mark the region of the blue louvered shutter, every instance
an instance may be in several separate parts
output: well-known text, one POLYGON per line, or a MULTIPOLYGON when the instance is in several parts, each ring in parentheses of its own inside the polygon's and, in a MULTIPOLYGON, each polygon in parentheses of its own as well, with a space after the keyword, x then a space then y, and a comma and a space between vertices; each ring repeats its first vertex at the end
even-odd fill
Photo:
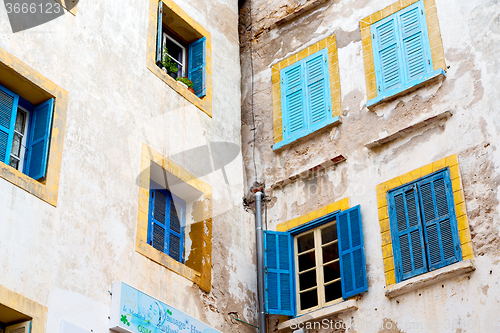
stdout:
POLYGON ((377 89, 379 94, 390 90, 402 88, 402 62, 400 49, 400 45, 397 16, 392 15, 387 18, 376 23, 371 27, 374 52, 374 61, 376 73, 377 85, 377 89))
POLYGON ((265 261, 266 272, 265 277, 265 291, 266 312, 269 314, 277 314, 291 316, 295 316, 295 294, 293 268, 293 257, 292 236, 288 233, 282 232, 264 231, 265 261))
POLYGON ((183 204, 177 204, 176 206, 173 196, 171 192, 167 191, 167 195, 169 202, 167 203, 168 209, 168 242, 168 252, 169 256, 182 263, 183 255, 183 237, 182 220, 184 215, 183 208, 183 204))
POLYGON ((407 82, 418 78, 422 75, 431 71, 431 61, 429 41, 427 33, 425 18, 422 2, 420 1, 406 8, 398 13, 401 38, 402 42, 402 50, 406 80, 407 82))
POLYGON ((326 120, 331 109, 331 100, 329 97, 329 80, 328 73, 327 50, 326 48, 314 54, 312 58, 308 59, 305 63, 305 71, 307 83, 307 98, 306 98, 308 106, 308 122, 310 126, 326 120))
POLYGON ((163 53, 162 46, 162 34, 163 36, 162 29, 163 6, 163 2, 164 1, 160 0, 158 4, 157 25, 157 37, 156 58, 156 62, 157 64, 161 64, 162 58, 162 51, 163 53))
POLYGON ((152 246, 156 249, 161 252, 165 252, 167 247, 168 240, 166 236, 168 232, 166 225, 167 203, 167 196, 164 191, 158 190, 150 190, 150 208, 149 212, 150 222, 148 228, 148 244, 152 246))
POLYGON ((284 138, 288 138, 299 135, 306 130, 306 119, 305 86, 303 61, 301 61, 284 69, 281 73, 282 81, 281 91, 282 97, 282 112, 284 131, 284 138))
POLYGON ((367 280, 364 247, 362 224, 360 206, 359 205, 348 210, 338 213, 336 218, 337 224, 337 232, 339 240, 339 252, 342 290, 342 296, 345 300, 350 297, 366 291, 368 287, 367 280))
POLYGON ((389 193, 389 209, 395 264, 397 273, 396 275, 399 282, 417 275, 427 272, 427 268, 424 239, 418 200, 417 186, 413 184, 389 193))
POLYGON ((430 271, 443 267, 461 260, 461 250, 457 224, 453 205, 454 203, 452 188, 448 170, 446 170, 419 182, 418 185, 426 244, 428 264, 430 271))
POLYGON ((201 98, 206 95, 206 36, 189 45, 189 62, 188 75, 189 79, 193 82, 193 88, 197 96, 201 98))
POLYGON ((33 110, 30 115, 31 118, 30 123, 29 135, 27 147, 27 154, 26 163, 24 167, 24 173, 30 177, 37 180, 45 177, 46 173, 50 142, 54 103, 54 99, 51 99, 33 108, 33 110))
POLYGON ((15 123, 17 115, 17 111, 19 96, 7 89, 0 85, 0 161, 8 165, 10 160, 10 156, 11 150, 14 134, 15 123))

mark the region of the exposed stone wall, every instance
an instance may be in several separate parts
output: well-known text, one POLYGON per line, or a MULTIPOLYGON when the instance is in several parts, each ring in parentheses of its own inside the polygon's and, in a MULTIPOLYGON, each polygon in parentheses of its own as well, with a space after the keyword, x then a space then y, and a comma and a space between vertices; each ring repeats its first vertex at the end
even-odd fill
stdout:
POLYGON ((492 310, 498 311, 498 304, 475 291, 485 286, 487 295, 500 295, 498 280, 500 246, 498 189, 500 162, 498 139, 500 116, 497 112, 500 90, 496 82, 499 70, 500 9, 494 0, 468 1, 436 1, 447 66, 447 76, 370 110, 366 106, 367 101, 359 20, 392 4, 393 0, 329 0, 287 22, 276 26, 272 25, 287 16, 297 3, 293 1, 273 6, 267 1, 257 0, 252 2, 253 28, 249 28, 249 2, 245 2, 240 11, 242 82, 242 140, 247 190, 255 181, 254 158, 257 166, 257 180, 264 183, 271 201, 268 206, 269 228, 275 230, 276 225, 348 196, 352 206, 360 204, 362 210, 369 288, 353 316, 358 325, 357 332, 477 332, 478 322, 486 332, 495 332, 495 326, 485 327, 492 310), (452 154, 458 154, 477 270, 471 276, 453 279, 442 285, 435 286, 388 301, 383 294, 385 285, 375 185, 452 154), (342 100, 342 124, 316 133, 279 151, 273 151, 273 122, 271 66, 332 34, 336 36, 338 49, 342 100), (446 111, 454 114, 376 148, 365 148, 366 144, 446 111), (308 170, 337 155, 344 155, 346 161, 293 180, 286 186, 274 186, 277 182, 308 170), (254 90, 253 103, 255 126, 252 117, 250 45, 252 49, 254 90), (410 326, 416 322, 425 324, 422 331, 410 326), (381 326, 383 322, 394 322, 392 330, 381 326), (359 323, 378 323, 368 328, 359 323), (256 144, 253 148, 254 133, 256 144))

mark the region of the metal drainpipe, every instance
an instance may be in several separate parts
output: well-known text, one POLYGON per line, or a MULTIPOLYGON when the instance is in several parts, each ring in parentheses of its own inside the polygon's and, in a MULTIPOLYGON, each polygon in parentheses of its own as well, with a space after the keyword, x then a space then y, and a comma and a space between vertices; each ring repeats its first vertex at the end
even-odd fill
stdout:
POLYGON ((257 240, 257 263, 258 273, 257 277, 258 291, 259 315, 259 333, 267 333, 266 321, 265 306, 265 299, 264 294, 265 290, 264 279, 264 252, 263 239, 262 216, 262 208, 261 201, 263 193, 259 191, 255 193, 255 203, 256 207, 255 212, 256 236, 257 240))

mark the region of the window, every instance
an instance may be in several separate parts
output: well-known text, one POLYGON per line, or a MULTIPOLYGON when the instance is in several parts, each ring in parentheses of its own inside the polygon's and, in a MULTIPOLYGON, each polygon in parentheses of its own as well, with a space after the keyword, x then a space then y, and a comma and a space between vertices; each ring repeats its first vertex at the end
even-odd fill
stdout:
POLYGON ((30 333, 31 329, 31 322, 32 318, 13 309, 4 305, 0 304, 0 333, 30 333))
POLYGON ((158 15, 157 48, 156 63, 166 71, 174 78, 187 76, 193 83, 193 87, 195 95, 200 98, 206 95, 206 38, 188 25, 182 18, 169 8, 164 5, 163 0, 158 3, 158 15))
POLYGON ((36 180, 45 178, 46 174, 52 122, 54 99, 50 99, 42 103, 35 106, 15 93, 0 85, 0 160, 23 173, 36 180))
POLYGON ((281 95, 283 126, 283 140, 292 141, 313 132, 318 129, 325 126, 328 122, 332 120, 332 110, 330 94, 330 85, 328 65, 328 53, 326 48, 298 62, 281 70, 281 95))
POLYGON ((302 226, 283 232, 266 231, 264 236, 266 276, 266 313, 292 316, 312 311, 356 295, 367 290, 367 282, 364 252, 360 206, 344 211, 331 213, 302 226))
MULTIPOLYGON (((444 69, 439 67, 435 70, 427 26, 426 12, 423 1, 419 1, 394 13, 372 24, 370 28, 370 36, 373 49, 373 58, 376 82, 375 98, 370 92, 371 84, 370 73, 367 74, 367 85, 370 99, 367 103, 368 107, 377 104, 386 99, 414 87, 432 78, 445 74, 444 69)), ((372 68, 369 63, 365 67, 368 73, 372 68)), ((364 54, 370 58, 370 54, 364 54)))
POLYGON ((435 270, 462 260, 461 244, 459 236, 455 212, 452 186, 448 167, 433 174, 404 185, 388 192, 389 215, 397 282, 405 280, 420 274, 435 270))
POLYGON ((212 239, 212 187, 193 175, 174 162, 143 143, 141 157, 141 169, 139 179, 138 215, 136 241, 136 251, 158 264, 180 275, 196 284, 203 290, 207 292, 211 291, 211 273, 212 263, 211 259, 212 239))
POLYGON ((158 190, 150 190, 150 213, 148 229, 148 243, 159 251, 167 254, 179 262, 183 262, 183 256, 184 252, 183 243, 186 208, 186 202, 173 194, 168 190, 158 190))
POLYGON ((277 150, 330 125, 340 124, 341 108, 340 76, 339 71, 337 48, 335 35, 332 35, 282 60, 271 67, 272 96, 273 106, 273 132, 274 142, 273 149, 277 150))

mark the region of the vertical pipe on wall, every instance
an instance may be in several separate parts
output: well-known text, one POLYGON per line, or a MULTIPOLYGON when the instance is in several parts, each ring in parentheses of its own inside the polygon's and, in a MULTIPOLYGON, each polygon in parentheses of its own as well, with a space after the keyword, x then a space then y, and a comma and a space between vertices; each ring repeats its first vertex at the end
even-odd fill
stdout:
POLYGON ((257 240, 257 263, 258 273, 257 277, 258 291, 259 315, 259 333, 267 333, 266 321, 265 306, 265 299, 264 294, 265 290, 264 279, 264 250, 263 239, 262 216, 262 206, 261 201, 263 193, 259 191, 255 193, 255 203, 256 207, 255 212, 256 236, 257 240))

